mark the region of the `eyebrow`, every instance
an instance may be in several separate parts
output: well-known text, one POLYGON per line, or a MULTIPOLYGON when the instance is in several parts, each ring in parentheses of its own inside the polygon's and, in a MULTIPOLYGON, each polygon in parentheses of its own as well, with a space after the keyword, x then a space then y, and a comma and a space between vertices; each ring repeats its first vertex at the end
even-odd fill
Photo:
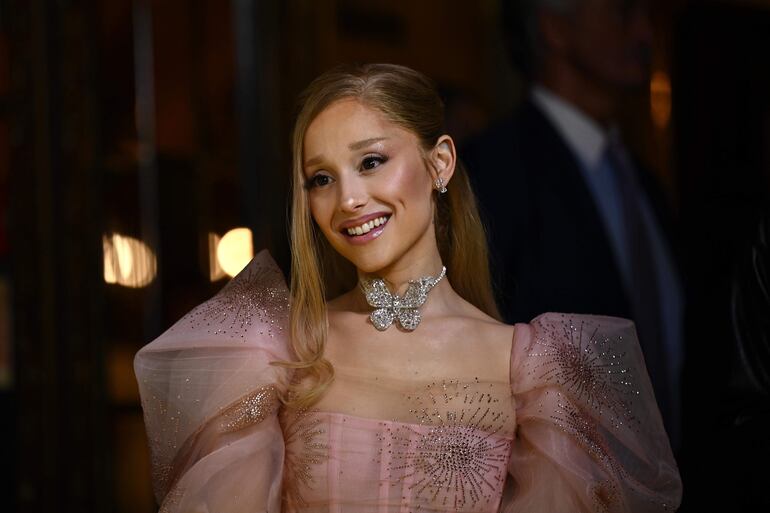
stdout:
POLYGON ((350 150, 354 151, 359 150, 370 145, 383 140, 387 139, 387 137, 378 137, 374 138, 371 138, 356 142, 352 143, 348 146, 350 150))
MULTIPOLYGON (((347 147, 352 151, 356 151, 378 142, 388 139, 387 137, 375 137, 351 143, 347 147)), ((304 167, 309 167, 317 164, 322 161, 322 156, 317 156, 308 160, 304 163, 304 167)))

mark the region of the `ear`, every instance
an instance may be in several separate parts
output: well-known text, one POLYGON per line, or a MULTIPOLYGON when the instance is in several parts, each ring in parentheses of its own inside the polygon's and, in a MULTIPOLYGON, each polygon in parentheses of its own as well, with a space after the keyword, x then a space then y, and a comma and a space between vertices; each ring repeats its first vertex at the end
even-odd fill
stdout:
POLYGON ((440 177, 445 187, 450 181, 454 172, 456 164, 456 150, 454 142, 449 135, 441 135, 438 139, 436 144, 431 152, 430 158, 432 165, 431 175, 434 181, 440 177))

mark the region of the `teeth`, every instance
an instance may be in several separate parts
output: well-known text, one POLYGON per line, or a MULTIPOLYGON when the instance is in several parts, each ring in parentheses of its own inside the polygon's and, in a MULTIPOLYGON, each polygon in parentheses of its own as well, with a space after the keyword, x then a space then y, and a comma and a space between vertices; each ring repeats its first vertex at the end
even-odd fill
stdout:
POLYGON ((355 235, 361 235, 369 232, 374 228, 382 225, 386 223, 387 217, 383 216, 378 218, 371 220, 359 226, 355 227, 347 228, 347 233, 352 236, 355 235))

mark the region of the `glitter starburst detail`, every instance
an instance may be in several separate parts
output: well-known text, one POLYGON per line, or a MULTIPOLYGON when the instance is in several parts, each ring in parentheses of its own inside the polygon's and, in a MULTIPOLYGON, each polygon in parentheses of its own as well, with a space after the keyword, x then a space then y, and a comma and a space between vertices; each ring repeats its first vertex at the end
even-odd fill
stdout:
POLYGON ((280 270, 275 266, 266 265, 260 262, 253 261, 247 267, 227 284, 218 294, 189 313, 181 322, 186 323, 192 329, 205 329, 208 334, 238 336, 243 339, 255 324, 261 326, 258 334, 273 337, 276 331, 282 331, 288 316, 288 294, 280 270))
POLYGON ((602 428, 595 419, 570 402, 567 398, 561 397, 551 417, 555 424, 567 433, 581 445, 591 457, 601 465, 609 474, 618 477, 624 474, 624 469, 613 456, 608 446, 606 438, 602 432, 602 428))
POLYGON ((224 409, 220 414, 220 432, 227 433, 238 431, 261 422, 269 416, 275 413, 280 403, 278 396, 278 391, 276 385, 266 385, 247 395, 233 404, 224 409))
POLYGON ((284 499, 286 507, 295 508, 308 506, 302 491, 314 488, 314 467, 328 459, 329 445, 323 441, 323 437, 326 432, 322 418, 314 410, 298 410, 284 409, 280 417, 283 431, 286 450, 284 468, 284 499))
POLYGON ((507 431, 509 416, 505 411, 500 400, 493 394, 477 390, 483 385, 474 386, 451 381, 428 385, 427 394, 418 394, 407 398, 418 405, 412 412, 418 422, 417 426, 408 424, 383 423, 382 445, 388 448, 388 466, 393 483, 403 483, 417 504, 437 505, 459 511, 483 503, 489 505, 499 498, 505 478, 511 438, 507 431))
POLYGON ((589 324, 582 320, 575 324, 571 318, 566 318, 561 322, 545 325, 539 321, 534 324, 536 337, 532 351, 528 354, 527 373, 545 384, 554 384, 578 401, 591 407, 600 415, 605 415, 610 424, 617 428, 624 426, 636 428, 638 421, 631 408, 635 396, 639 394, 628 366, 625 361, 624 342, 622 337, 608 337, 603 334, 600 325, 589 324))

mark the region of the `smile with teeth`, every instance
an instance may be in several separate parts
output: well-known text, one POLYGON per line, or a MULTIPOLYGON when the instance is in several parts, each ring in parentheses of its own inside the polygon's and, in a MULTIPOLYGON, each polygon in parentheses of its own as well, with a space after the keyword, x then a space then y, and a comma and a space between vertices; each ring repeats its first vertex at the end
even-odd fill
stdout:
POLYGON ((362 235, 381 225, 385 224, 389 216, 382 216, 371 220, 359 226, 347 228, 346 230, 348 235, 354 236, 357 235, 362 235))

